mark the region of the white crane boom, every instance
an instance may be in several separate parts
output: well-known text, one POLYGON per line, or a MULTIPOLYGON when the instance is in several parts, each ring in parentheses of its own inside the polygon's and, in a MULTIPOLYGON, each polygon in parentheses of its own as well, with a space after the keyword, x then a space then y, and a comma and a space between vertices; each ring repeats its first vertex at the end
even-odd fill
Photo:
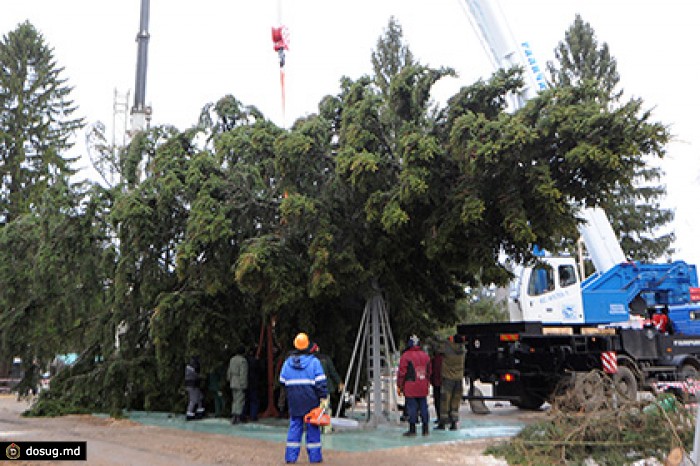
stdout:
POLYGON ((522 107, 524 102, 535 96, 538 90, 546 89, 546 81, 543 73, 533 55, 528 42, 517 43, 496 0, 463 0, 470 15, 473 20, 473 24, 483 43, 495 68, 509 69, 517 65, 524 69, 525 87, 513 103, 515 110, 522 107))

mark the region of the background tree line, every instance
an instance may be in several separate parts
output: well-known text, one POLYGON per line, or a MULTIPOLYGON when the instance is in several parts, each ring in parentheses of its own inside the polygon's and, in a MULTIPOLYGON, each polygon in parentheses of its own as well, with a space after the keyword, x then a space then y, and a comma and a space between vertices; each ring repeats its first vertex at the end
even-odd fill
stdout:
POLYGON ((618 233, 633 243, 623 244, 634 259, 651 259, 669 252, 670 235, 660 243, 655 229, 671 221, 671 212, 656 208, 665 188, 639 184, 639 179, 657 180, 660 173, 647 163, 662 156, 670 135, 664 124, 654 121, 640 99, 623 100, 613 59, 604 44, 599 48, 591 26, 577 18, 557 50, 557 63, 549 63, 552 86, 515 113, 506 112, 506 97, 523 87, 522 70, 498 70, 487 80, 466 84, 442 106, 429 99, 432 85, 455 71, 420 65, 403 41, 400 25, 392 19, 372 55, 373 75, 340 79, 340 93, 322 98, 317 113, 298 119, 290 129, 279 128, 256 109, 230 95, 204 107, 197 125, 185 130, 163 125, 135 135, 127 146, 116 152, 105 143, 92 146, 117 174, 114 186, 71 182, 70 136, 83 126, 65 79, 42 35, 28 22, 4 36, 0 45, 0 174, 0 359, 16 356, 45 364, 59 353, 80 352, 78 363, 61 374, 34 410, 38 413, 133 409, 174 410, 181 408, 183 366, 188 356, 198 354, 206 373, 227 360, 237 345, 255 346, 262 325, 274 321, 279 349, 285 353, 298 330, 308 332, 342 369, 346 368, 365 302, 379 290, 389 304, 392 329, 400 339, 411 333, 426 335, 464 318, 465 287, 506 283, 511 275, 498 258, 503 251, 515 261, 530 262, 533 243, 555 252, 574 244, 579 207, 626 205, 620 212, 611 211, 618 233), (642 243, 652 239, 664 247, 653 250, 642 243), (664 214, 657 217, 645 215, 646 208, 664 214))

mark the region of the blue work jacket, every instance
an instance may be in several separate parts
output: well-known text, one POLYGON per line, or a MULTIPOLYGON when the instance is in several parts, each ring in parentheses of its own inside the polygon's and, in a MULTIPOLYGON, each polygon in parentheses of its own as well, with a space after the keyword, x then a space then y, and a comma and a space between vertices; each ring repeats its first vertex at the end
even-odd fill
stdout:
POLYGON ((319 360, 311 354, 299 352, 293 352, 285 361, 280 374, 279 382, 286 387, 289 412, 289 416, 303 416, 320 404, 320 400, 328 396, 326 377, 319 360))

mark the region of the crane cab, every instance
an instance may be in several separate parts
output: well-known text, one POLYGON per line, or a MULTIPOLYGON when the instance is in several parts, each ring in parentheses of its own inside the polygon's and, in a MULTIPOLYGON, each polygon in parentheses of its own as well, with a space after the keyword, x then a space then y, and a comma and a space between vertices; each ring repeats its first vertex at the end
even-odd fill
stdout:
POLYGON ((514 300, 517 305, 515 312, 521 314, 516 316, 511 315, 511 320, 536 321, 552 324, 569 324, 584 323, 584 315, 580 284, 580 280, 574 259, 569 257, 548 257, 542 259, 540 263, 532 267, 523 268, 519 279, 516 285, 514 300))

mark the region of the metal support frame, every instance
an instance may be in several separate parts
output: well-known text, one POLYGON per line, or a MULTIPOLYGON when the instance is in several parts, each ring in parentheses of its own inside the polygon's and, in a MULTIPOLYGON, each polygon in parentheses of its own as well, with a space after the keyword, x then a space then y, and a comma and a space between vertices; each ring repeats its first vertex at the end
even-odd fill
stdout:
POLYGON ((346 392, 350 395, 351 404, 350 412, 354 412, 359 399, 364 398, 366 405, 367 424, 375 425, 397 422, 399 418, 398 399, 395 388, 396 382, 397 356, 396 347, 391 329, 387 308, 383 296, 378 292, 367 300, 359 327, 345 381, 345 386, 341 394, 341 402, 337 408, 336 417, 340 415, 346 392), (361 388, 363 367, 366 367, 366 381, 361 388), (354 373, 354 380, 351 391, 345 392, 354 373))

